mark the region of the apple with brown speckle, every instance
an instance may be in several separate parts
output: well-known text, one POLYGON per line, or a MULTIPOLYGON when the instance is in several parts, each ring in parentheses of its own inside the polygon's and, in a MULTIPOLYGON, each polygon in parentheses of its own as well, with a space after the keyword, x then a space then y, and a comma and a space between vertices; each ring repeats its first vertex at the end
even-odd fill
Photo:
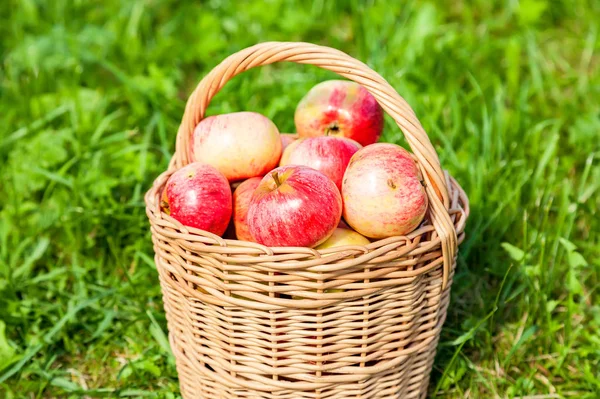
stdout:
POLYGON ((386 143, 378 143, 363 148, 354 154, 346 170, 342 185, 342 195, 344 203, 344 219, 354 230, 367 237, 379 239, 394 236, 404 235, 412 231, 420 224, 424 217, 428 206, 428 200, 420 171, 415 162, 408 151, 398 145, 386 143))

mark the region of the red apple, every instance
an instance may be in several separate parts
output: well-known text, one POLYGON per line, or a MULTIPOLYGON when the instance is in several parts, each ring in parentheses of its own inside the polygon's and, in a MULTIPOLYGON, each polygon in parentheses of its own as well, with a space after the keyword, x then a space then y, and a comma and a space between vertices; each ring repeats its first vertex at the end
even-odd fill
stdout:
POLYGON ((289 164, 288 160, 290 155, 292 152, 293 148, 294 148, 300 144, 301 142, 305 140, 306 139, 296 139, 287 145, 285 149, 282 153, 279 164, 280 166, 287 165, 289 164))
POLYGON ((172 174, 168 180, 162 197, 161 206, 165 212, 184 225, 208 231, 221 236, 226 231, 232 212, 232 195, 228 181, 217 169, 209 165, 200 163, 191 163, 172 174))
POLYGON ((344 220, 354 229, 362 235, 373 238, 382 238, 407 234, 416 228, 422 220, 427 210, 428 201, 422 181, 422 176, 415 162, 409 153, 399 145, 384 143, 378 143, 363 148, 352 157, 343 179, 342 192, 344 204, 344 220))
POLYGON ((314 247, 325 241, 334 231, 340 220, 342 209, 342 202, 340 194, 332 181, 322 173, 314 169, 304 166, 291 165, 279 167, 265 176, 253 194, 248 211, 248 224, 251 235, 260 244, 277 247, 288 246, 314 247))
POLYGON ((350 138, 365 146, 377 142, 383 130, 383 110, 372 95, 362 86, 354 82, 338 80, 330 80, 318 84, 312 88, 298 104, 295 114, 295 123, 297 131, 300 137, 332 136, 338 136, 350 138))
POLYGON ((301 140, 298 144, 288 147, 284 153, 279 165, 305 165, 322 172, 332 180, 341 192, 342 179, 347 166, 351 158, 362 146, 351 139, 340 137, 323 137, 314 137, 301 140))
POLYGON ((255 177, 244 181, 237 187, 233 194, 233 218, 237 240, 250 241, 254 241, 249 231, 247 221, 248 208, 252 195, 259 184, 262 180, 262 177, 255 177))
POLYGON ((218 169, 230 182, 257 176, 262 176, 277 166, 282 153, 282 142, 277 128, 272 121, 260 114, 252 112, 239 112, 208 117, 200 122, 195 129, 190 143, 192 160, 209 164, 218 169))

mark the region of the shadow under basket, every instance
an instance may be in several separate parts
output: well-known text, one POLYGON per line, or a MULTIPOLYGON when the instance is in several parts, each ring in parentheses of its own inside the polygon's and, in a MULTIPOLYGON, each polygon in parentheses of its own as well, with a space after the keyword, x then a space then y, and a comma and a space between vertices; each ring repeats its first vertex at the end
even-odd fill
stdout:
POLYGON ((456 181, 441 169, 436 152, 411 108, 386 81, 364 64, 337 50, 305 43, 269 42, 250 47, 227 58, 204 78, 190 97, 177 137, 177 148, 168 170, 157 178, 145 197, 168 325, 170 342, 176 361, 182 395, 186 399, 244 398, 271 399, 426 398, 429 379, 441 328, 445 320, 458 245, 464 238, 464 226, 469 213, 468 199, 456 181), (307 248, 271 248, 253 243, 225 239, 204 231, 184 226, 160 210, 160 197, 168 176, 189 162, 189 138, 198 122, 204 117, 208 103, 229 79, 247 69, 279 61, 290 61, 320 66, 361 84, 370 91, 403 131, 424 177, 429 206, 426 218, 419 228, 407 235, 379 240, 367 246, 348 246, 319 250, 307 248))

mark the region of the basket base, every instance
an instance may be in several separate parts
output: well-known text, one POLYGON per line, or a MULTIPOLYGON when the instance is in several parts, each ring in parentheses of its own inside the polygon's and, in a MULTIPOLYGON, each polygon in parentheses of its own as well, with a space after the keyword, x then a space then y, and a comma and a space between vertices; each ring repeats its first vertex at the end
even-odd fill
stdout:
MULTIPOLYGON (((181 394, 184 399, 346 399, 350 398, 363 399, 426 399, 428 391, 429 377, 436 351, 424 351, 415 356, 409 356, 402 365, 376 375, 361 383, 336 384, 329 389, 307 391, 285 390, 274 392, 268 392, 246 389, 229 388, 216 379, 211 379, 203 373, 199 373, 190 361, 181 360, 187 359, 183 353, 179 352, 178 373, 179 373, 181 394)), ((212 370, 206 368, 207 374, 214 374, 212 370)), ((432 344, 437 346, 437 337, 432 344)), ((174 346, 174 350, 180 350, 174 346)))
POLYGON ((436 352, 440 329, 444 322, 449 299, 449 290, 445 291, 439 304, 438 333, 424 346, 416 352, 404 357, 401 363, 396 366, 373 375, 360 382, 328 384, 324 389, 300 390, 296 387, 288 389, 275 389, 275 384, 264 384, 263 389, 252 389, 238 385, 239 379, 244 379, 243 375, 233 375, 224 369, 218 370, 206 364, 200 363, 197 359, 186 352, 185 334, 181 331, 169 335, 171 346, 177 360, 177 368, 179 376, 181 393, 184 399, 345 399, 349 398, 364 399, 423 399, 427 397, 429 380, 436 352), (264 390, 268 386, 272 391, 264 390))
MULTIPOLYGON (((253 378, 248 378, 242 373, 235 374, 225 366, 220 368, 218 363, 205 364, 203 355, 185 351, 193 347, 188 343, 198 336, 190 337, 171 320, 171 306, 180 307, 185 310, 182 314, 191 314, 189 303, 184 296, 169 289, 167 284, 163 284, 163 292, 170 297, 167 307, 167 315, 170 344, 177 361, 181 393, 184 399, 345 399, 349 398, 362 399, 422 399, 427 397, 429 380, 441 329, 446 317, 450 294, 449 288, 439 293, 441 277, 439 270, 430 272, 424 280, 433 284, 434 295, 424 295, 440 299, 429 303, 436 321, 431 335, 407 355, 399 356, 394 366, 373 374, 360 381, 346 382, 329 380, 325 377, 312 381, 322 387, 318 389, 304 387, 292 380, 272 376, 257 383, 256 372, 249 372, 253 378)), ((358 366, 356 372, 360 373, 358 366)))

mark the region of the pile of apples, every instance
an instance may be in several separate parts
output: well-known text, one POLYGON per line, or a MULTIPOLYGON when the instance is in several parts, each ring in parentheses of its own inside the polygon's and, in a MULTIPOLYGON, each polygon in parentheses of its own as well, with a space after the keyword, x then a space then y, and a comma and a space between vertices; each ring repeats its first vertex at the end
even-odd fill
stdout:
POLYGON ((423 220, 428 204, 421 174, 414 160, 406 150, 395 144, 377 143, 383 128, 383 111, 373 96, 361 85, 350 81, 333 80, 318 84, 309 91, 297 106, 294 118, 298 136, 280 133, 274 123, 263 115, 252 112, 239 112, 208 117, 202 120, 194 130, 190 145, 190 164, 171 174, 162 195, 161 206, 164 211, 184 225, 201 229, 218 235, 275 247, 316 247, 320 249, 343 245, 367 245, 371 240, 406 234, 415 229, 423 220))

